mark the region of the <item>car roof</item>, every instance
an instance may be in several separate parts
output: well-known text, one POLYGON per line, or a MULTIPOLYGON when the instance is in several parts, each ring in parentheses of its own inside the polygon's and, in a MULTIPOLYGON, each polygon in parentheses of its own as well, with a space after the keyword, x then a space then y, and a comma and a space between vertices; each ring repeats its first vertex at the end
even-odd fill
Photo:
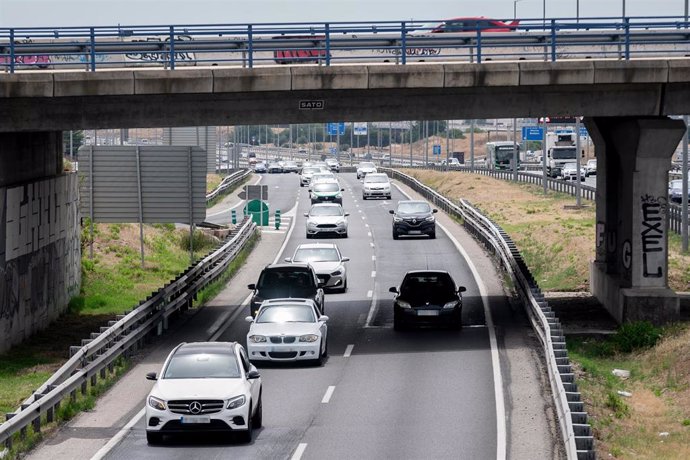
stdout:
POLYGON ((316 203, 312 204, 310 209, 316 207, 337 207, 342 208, 342 206, 338 203, 316 203))
POLYGON ((311 270, 312 269, 311 265, 304 263, 278 263, 276 264, 270 264, 265 267, 264 270, 279 269, 289 269, 302 268, 311 270))
POLYGON ((299 245, 296 249, 309 249, 330 248, 337 248, 337 245, 334 243, 303 243, 299 245))
POLYGON ((278 298, 274 299, 268 299, 263 301, 261 305, 285 304, 300 305, 305 305, 314 307, 316 305, 315 301, 311 299, 291 298, 278 298))
POLYGON ((234 354, 237 343, 235 342, 193 342, 189 343, 184 343, 180 344, 174 353, 178 354, 214 353, 229 354, 234 354))

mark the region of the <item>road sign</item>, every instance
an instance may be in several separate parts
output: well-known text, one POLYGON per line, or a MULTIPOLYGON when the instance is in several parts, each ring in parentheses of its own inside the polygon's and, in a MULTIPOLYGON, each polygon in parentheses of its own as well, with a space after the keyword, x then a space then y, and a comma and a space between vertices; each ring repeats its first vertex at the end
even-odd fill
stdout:
POLYGON ((299 100, 299 110, 323 110, 325 105, 324 100, 299 100))
POLYGON ((336 154, 337 152, 337 148, 335 147, 330 147, 329 150, 331 154, 336 154))
POLYGON ((327 131, 329 135, 343 135, 345 131, 345 125, 344 121, 339 123, 328 123, 327 126, 327 131))
POLYGON ((543 127, 533 126, 522 126, 522 139, 530 141, 539 141, 543 140, 544 132, 543 127))
POLYGON ((433 145, 433 149, 432 151, 433 155, 441 155, 441 145, 433 145))
POLYGON ((354 135, 367 135, 367 123, 365 122, 358 122, 354 123, 354 135))
POLYGON ((569 134, 574 133, 574 130, 569 128, 568 129, 564 129, 554 130, 555 134, 569 134))
POLYGON ((588 132, 586 128, 586 127, 581 126, 580 129, 580 137, 587 138, 589 137, 588 132))

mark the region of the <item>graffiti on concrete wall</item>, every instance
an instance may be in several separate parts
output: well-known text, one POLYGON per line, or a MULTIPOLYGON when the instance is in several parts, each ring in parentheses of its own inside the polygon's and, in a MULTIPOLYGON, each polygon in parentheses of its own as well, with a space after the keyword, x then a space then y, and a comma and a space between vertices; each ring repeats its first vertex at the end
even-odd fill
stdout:
MULTIPOLYGON (((149 62, 157 62, 168 61, 170 58, 170 52, 160 51, 147 51, 127 53, 125 56, 127 60, 149 62)), ((158 37, 149 37, 140 40, 136 39, 131 41, 134 43, 148 43, 155 44, 163 42, 168 43, 170 40, 169 36, 162 40, 158 37)), ((194 53, 181 52, 175 51, 175 61, 193 61, 195 58, 194 53)), ((183 35, 178 35, 175 39, 175 43, 182 41, 191 41, 193 40, 191 36, 183 35)))
MULTIPOLYGON (((34 67, 45 68, 50 64, 50 56, 46 55, 36 55, 21 54, 13 56, 15 65, 36 66, 34 67)), ((22 45, 29 45, 34 43, 31 39, 15 40, 15 53, 21 53, 22 49, 22 45)), ((9 65, 12 60, 11 56, 4 54, 6 55, 0 55, 0 65, 9 65)))
POLYGON ((641 240, 643 271, 643 277, 650 278, 660 278, 664 276, 664 269, 666 257, 666 241, 665 243, 667 201, 665 197, 656 197, 649 195, 643 195, 641 199, 642 220, 641 225, 642 230, 640 234, 641 240))

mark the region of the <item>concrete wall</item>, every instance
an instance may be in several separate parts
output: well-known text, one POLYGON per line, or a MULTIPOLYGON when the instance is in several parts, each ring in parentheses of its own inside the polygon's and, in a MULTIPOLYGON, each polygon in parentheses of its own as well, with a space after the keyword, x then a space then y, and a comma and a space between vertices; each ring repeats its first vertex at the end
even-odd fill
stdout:
POLYGON ((45 327, 66 310, 69 300, 79 292, 81 280, 81 256, 78 202, 78 179, 76 174, 62 174, 57 165, 61 157, 54 141, 59 133, 32 133, 33 140, 22 144, 23 135, 13 140, 11 135, 4 135, 3 139, 9 142, 2 147, 8 155, 1 155, 0 184, 0 353, 45 327), (7 145, 16 146, 15 150, 7 152, 7 145), (18 185, 17 177, 23 178, 18 185))

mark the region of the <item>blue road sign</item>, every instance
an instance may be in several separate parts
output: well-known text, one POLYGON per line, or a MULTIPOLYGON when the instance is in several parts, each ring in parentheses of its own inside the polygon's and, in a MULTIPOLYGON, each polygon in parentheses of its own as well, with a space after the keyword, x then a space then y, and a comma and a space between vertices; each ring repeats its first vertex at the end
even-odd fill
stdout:
POLYGON ((432 155, 441 155, 441 145, 433 145, 432 155))
POLYGON ((563 129, 555 130, 555 133, 558 134, 569 134, 574 133, 574 130, 569 128, 567 129, 563 129))
POLYGON ((337 134, 343 135, 345 131, 345 125, 344 121, 339 123, 328 123, 327 125, 327 129, 328 135, 339 135, 337 134))
POLYGON ((329 150, 331 154, 336 154, 337 152, 337 148, 335 147, 330 147, 329 150))
POLYGON ((522 136, 523 140, 535 141, 539 141, 543 140, 544 132, 543 127, 533 126, 522 126, 522 136))
POLYGON ((580 129, 580 137, 589 137, 588 132, 586 128, 586 127, 581 126, 580 129))

